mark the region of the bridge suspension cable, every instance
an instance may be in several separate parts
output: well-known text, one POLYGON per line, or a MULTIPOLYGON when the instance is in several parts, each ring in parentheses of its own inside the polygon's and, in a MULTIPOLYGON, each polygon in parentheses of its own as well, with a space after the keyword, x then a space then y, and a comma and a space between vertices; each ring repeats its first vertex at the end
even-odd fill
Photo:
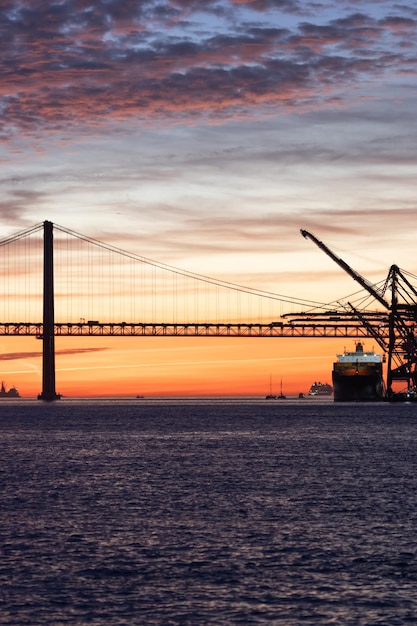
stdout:
MULTIPOLYGON (((75 323, 91 321, 125 323, 238 323, 242 322, 270 323, 295 310, 307 312, 319 311, 331 313, 338 308, 349 310, 352 303, 357 308, 366 307, 369 296, 363 289, 347 299, 324 303, 246 286, 229 281, 186 270, 130 252, 54 223, 55 305, 55 318, 58 323, 75 323)), ((17 321, 36 323, 42 319, 42 236, 43 224, 39 224, 0 241, 0 270, 5 278, 0 286, 0 322, 17 321)))
POLYGON ((194 272, 176 267, 147 258, 86 236, 77 232, 55 224, 54 229, 79 239, 102 249, 145 264, 149 266, 188 278, 204 283, 206 283, 231 290, 258 296, 265 298, 300 306, 323 306, 323 304, 317 301, 313 301, 249 287, 194 272))
MULTIPOLYGON (((186 270, 153 260, 89 237, 54 223, 55 317, 58 322, 100 321, 164 323, 187 322, 270 322, 280 317, 284 306, 300 308, 324 306, 320 303, 250 287, 186 270)), ((38 322, 42 319, 43 223, 0 240, 0 270, 5 278, 0 285, 0 322, 38 322)))

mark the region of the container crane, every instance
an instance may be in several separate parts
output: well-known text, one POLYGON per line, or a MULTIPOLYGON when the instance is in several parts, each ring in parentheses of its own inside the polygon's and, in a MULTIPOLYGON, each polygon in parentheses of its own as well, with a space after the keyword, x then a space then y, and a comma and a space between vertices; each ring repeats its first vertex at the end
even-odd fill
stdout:
POLYGON ((357 282, 382 304, 382 305, 389 310, 390 306, 378 289, 353 269, 342 259, 336 255, 322 242, 311 233, 302 229, 300 231, 303 237, 310 239, 343 269, 357 282))
POLYGON ((366 312, 357 310, 349 303, 353 313, 360 322, 366 327, 369 334, 375 338, 387 356, 387 375, 386 392, 388 399, 396 398, 392 386, 395 380, 407 381, 408 390, 417 390, 417 338, 416 334, 417 314, 417 291, 395 264, 391 266, 384 285, 383 289, 378 288, 353 269, 342 259, 335 254, 321 241, 308 231, 301 229, 300 231, 303 237, 311 240, 345 271, 386 309, 386 322, 388 326, 388 344, 376 333, 373 325, 366 312), (390 290, 390 302, 385 298, 386 290, 390 290))

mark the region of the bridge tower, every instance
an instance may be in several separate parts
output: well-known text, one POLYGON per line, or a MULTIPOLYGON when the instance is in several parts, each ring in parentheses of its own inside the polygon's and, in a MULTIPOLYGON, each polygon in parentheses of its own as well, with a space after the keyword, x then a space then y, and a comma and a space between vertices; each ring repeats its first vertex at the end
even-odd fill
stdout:
POLYGON ((43 225, 44 229, 43 289, 43 334, 42 338, 43 344, 42 393, 38 395, 38 399, 46 401, 54 401, 62 397, 56 393, 55 372, 55 346, 54 323, 54 274, 53 251, 53 222, 45 221, 43 225))

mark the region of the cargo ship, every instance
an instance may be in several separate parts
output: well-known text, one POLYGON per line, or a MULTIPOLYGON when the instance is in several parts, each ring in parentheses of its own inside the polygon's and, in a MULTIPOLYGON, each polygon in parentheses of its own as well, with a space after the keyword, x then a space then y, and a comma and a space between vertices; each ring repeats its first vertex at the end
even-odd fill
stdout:
POLYGON ((346 351, 342 354, 337 355, 337 360, 333 365, 332 379, 334 390, 334 401, 378 401, 383 400, 384 392, 382 373, 382 367, 383 355, 370 351, 364 352, 362 342, 357 342, 355 352, 346 351))
POLYGON ((311 396, 331 396, 333 393, 333 387, 329 384, 327 383, 315 382, 311 385, 308 395, 311 396))

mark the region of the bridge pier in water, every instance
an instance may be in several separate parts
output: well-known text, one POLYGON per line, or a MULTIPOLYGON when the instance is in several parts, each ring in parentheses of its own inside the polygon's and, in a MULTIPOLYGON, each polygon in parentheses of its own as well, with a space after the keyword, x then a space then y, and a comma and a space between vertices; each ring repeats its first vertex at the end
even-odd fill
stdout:
POLYGON ((46 401, 53 401, 58 400, 61 396, 56 393, 55 368, 54 303, 54 277, 53 254, 53 223, 45 220, 44 225, 43 293, 43 334, 42 339, 43 345, 42 386, 42 392, 38 395, 38 399, 46 401))

